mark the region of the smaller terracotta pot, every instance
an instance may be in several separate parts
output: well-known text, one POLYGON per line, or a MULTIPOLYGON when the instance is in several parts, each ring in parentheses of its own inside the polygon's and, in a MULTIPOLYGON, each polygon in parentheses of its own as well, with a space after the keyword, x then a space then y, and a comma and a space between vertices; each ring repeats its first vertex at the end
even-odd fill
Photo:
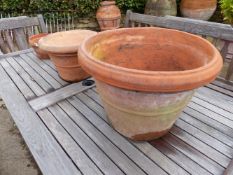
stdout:
POLYGON ((100 27, 102 31, 106 30, 110 30, 119 28, 120 26, 121 13, 119 8, 115 5, 115 1, 104 1, 100 3, 101 5, 97 11, 96 16, 97 19, 100 27))
POLYGON ((38 41, 42 38, 48 35, 47 33, 41 33, 39 34, 33 35, 29 37, 29 45, 33 48, 36 53, 37 57, 40 59, 49 59, 49 56, 47 52, 42 49, 38 47, 38 41))
POLYGON ((50 57, 52 61, 55 65, 61 78, 67 81, 72 82, 76 82, 85 79, 90 76, 82 69, 79 63, 77 55, 78 50, 79 46, 86 37, 91 36, 96 34, 96 32, 88 30, 70 30, 72 31, 59 32, 55 33, 43 38, 39 41, 39 47, 48 52, 50 57))

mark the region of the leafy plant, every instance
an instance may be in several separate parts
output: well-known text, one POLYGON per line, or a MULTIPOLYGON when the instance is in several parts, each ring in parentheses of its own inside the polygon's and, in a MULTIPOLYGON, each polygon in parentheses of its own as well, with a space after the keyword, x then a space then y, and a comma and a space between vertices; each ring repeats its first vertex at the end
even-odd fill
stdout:
POLYGON ((74 2, 75 8, 78 14, 79 12, 81 16, 89 15, 95 13, 97 9, 99 6, 101 0, 74 0, 74 2))
POLYGON ((232 24, 233 24, 233 0, 220 0, 221 11, 222 11, 224 18, 224 20, 232 24))
MULTIPOLYGON (((21 14, 25 12, 34 12, 32 13, 40 12, 45 11, 43 12, 56 11, 76 11, 78 17, 79 16, 87 16, 94 15, 102 0, 0 0, 0 11, 9 13, 10 12, 21 14)), ((117 5, 118 5, 122 12, 124 12, 128 9, 130 9, 136 12, 143 12, 146 1, 147 0, 116 0, 117 5)))
POLYGON ((124 12, 129 9, 132 10, 133 10, 137 12, 143 12, 144 10, 145 5, 147 0, 116 0, 116 2, 120 9, 124 11, 124 12))

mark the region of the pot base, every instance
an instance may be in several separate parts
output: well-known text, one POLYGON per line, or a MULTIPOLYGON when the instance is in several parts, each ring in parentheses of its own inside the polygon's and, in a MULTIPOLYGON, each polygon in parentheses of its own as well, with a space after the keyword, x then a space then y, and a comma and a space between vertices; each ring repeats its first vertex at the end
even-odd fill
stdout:
POLYGON ((58 71, 59 75, 61 78, 62 79, 68 82, 78 82, 90 77, 90 75, 85 72, 81 67, 82 66, 66 67, 62 67, 56 66, 56 67, 58 71))
POLYGON ((163 136, 168 133, 171 128, 168 128, 168 129, 161 131, 157 132, 153 132, 144 134, 139 134, 131 137, 130 139, 132 139, 134 141, 142 141, 146 140, 147 141, 151 141, 155 139, 157 139, 163 136))

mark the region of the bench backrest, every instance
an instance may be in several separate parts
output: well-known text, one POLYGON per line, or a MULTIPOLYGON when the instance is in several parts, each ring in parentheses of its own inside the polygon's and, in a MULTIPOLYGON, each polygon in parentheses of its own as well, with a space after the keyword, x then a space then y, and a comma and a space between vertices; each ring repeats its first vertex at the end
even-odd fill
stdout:
POLYGON ((39 33, 47 33, 47 29, 44 22, 42 15, 38 15, 37 17, 32 17, 22 16, 18 17, 4 18, 0 19, 0 47, 1 51, 3 54, 20 50, 28 49, 29 47, 28 41, 28 37, 34 34, 39 33))
POLYGON ((155 26, 165 28, 175 29, 199 35, 207 39, 211 42, 220 50, 224 60, 230 62, 228 68, 227 72, 224 79, 221 80, 225 80, 230 83, 230 79, 232 74, 233 74, 233 59, 229 60, 230 56, 232 56, 227 53, 229 45, 232 41, 233 44, 233 29, 231 25, 217 23, 185 18, 170 16, 161 17, 142 14, 134 13, 128 9, 125 20, 124 27, 144 27, 155 26))

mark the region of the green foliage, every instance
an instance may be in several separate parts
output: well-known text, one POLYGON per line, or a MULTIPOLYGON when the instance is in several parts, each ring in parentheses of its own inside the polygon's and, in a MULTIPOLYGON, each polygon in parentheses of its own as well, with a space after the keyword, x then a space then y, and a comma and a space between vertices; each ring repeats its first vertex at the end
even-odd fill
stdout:
MULTIPOLYGON (((31 12, 52 11, 65 11, 69 10, 72 11, 76 11, 79 16, 93 15, 96 11, 100 4, 101 0, 0 0, 0 11, 9 12, 16 12, 20 13, 27 12, 31 12)), ((124 12, 128 9, 130 9, 137 12, 143 12, 145 6, 146 0, 116 0, 116 2, 120 9, 124 12)))
POLYGON ((233 24, 233 0, 220 0, 221 11, 222 11, 224 18, 224 20, 232 24, 233 24))
POLYGON ((101 0, 74 0, 75 8, 76 9, 78 13, 82 14, 82 16, 89 15, 95 13, 97 9, 99 6, 101 0))
POLYGON ((130 9, 137 12, 144 12, 144 8, 147 0, 116 0, 117 4, 121 10, 125 11, 124 12, 129 9, 130 9))

